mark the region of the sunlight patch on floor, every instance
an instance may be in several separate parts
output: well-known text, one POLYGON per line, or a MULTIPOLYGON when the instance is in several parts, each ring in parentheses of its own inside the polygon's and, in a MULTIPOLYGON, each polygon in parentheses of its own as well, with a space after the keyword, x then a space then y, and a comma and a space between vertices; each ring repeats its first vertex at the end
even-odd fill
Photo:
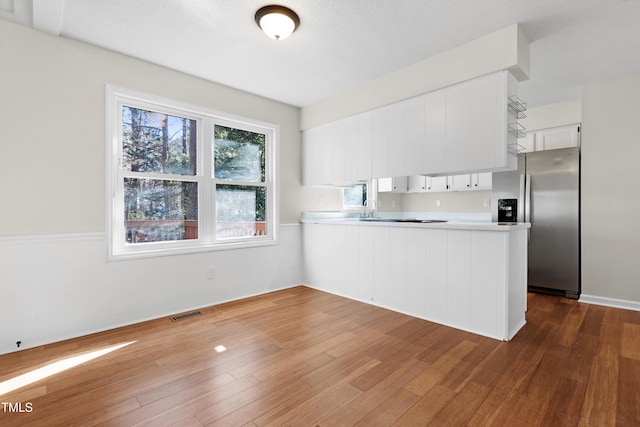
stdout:
POLYGON ((136 342, 137 341, 131 341, 80 355, 70 357, 31 371, 0 383, 0 395, 3 395, 25 386, 74 367, 102 356, 136 342))

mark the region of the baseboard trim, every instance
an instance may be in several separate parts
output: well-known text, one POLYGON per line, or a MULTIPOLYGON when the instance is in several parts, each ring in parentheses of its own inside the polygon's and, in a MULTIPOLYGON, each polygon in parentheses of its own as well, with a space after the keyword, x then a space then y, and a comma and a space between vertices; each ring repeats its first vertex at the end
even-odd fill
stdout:
POLYGON ((604 306, 624 309, 636 311, 640 311, 640 302, 634 301, 611 298, 592 295, 585 294, 581 294, 579 301, 585 303, 604 306))

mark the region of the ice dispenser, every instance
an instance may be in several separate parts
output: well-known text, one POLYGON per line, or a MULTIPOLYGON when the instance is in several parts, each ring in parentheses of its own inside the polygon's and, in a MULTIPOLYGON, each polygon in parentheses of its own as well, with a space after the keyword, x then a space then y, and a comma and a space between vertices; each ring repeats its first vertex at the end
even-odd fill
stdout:
POLYGON ((517 199, 498 199, 498 222, 517 222, 517 199))

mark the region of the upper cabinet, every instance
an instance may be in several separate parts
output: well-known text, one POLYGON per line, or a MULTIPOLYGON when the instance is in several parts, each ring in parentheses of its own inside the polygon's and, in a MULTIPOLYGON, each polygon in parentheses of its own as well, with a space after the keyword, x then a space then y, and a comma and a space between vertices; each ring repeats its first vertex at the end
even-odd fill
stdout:
POLYGON ((580 124, 569 125, 550 128, 534 131, 526 132, 525 137, 518 142, 523 147, 525 152, 539 151, 563 148, 578 147, 580 144, 580 124))
POLYGON ((502 71, 389 105, 303 132, 303 185, 346 185, 354 182, 396 176, 443 174, 457 174, 516 169, 516 136, 512 130, 517 117, 509 108, 509 97, 517 96, 517 80, 507 71, 502 71))

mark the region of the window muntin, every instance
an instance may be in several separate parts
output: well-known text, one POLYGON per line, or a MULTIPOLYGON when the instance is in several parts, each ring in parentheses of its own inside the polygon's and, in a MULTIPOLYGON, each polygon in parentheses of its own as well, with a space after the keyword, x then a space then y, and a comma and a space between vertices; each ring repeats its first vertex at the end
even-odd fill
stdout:
POLYGON ((109 254, 114 259, 229 248, 259 246, 277 243, 275 193, 275 142, 278 129, 271 125, 250 121, 175 103, 155 97, 107 87, 107 142, 107 174, 109 254))

